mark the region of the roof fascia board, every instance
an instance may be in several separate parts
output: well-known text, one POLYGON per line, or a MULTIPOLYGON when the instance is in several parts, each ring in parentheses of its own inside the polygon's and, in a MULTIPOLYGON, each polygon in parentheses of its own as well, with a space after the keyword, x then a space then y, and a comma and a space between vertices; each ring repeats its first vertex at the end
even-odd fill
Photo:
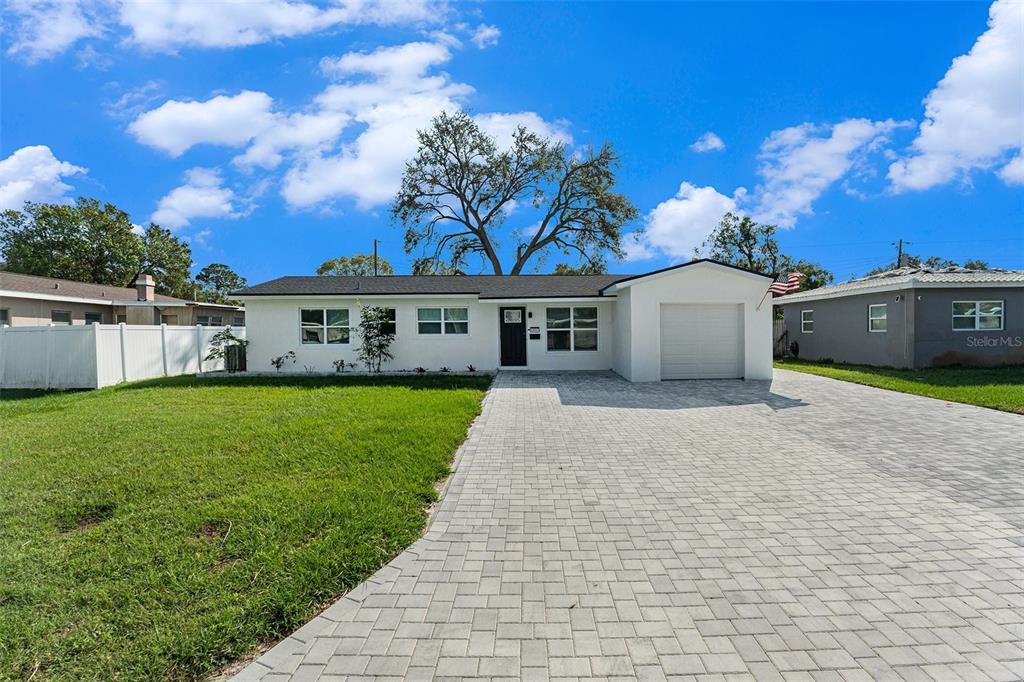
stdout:
POLYGON ((735 274, 756 278, 760 280, 773 280, 771 276, 754 272, 712 260, 702 259, 635 276, 615 282, 602 289, 602 293, 611 293, 644 281, 649 281, 674 274, 687 268, 712 267, 735 274))
POLYGON ((529 297, 481 298, 480 301, 489 303, 500 304, 541 303, 560 303, 614 301, 616 297, 614 296, 563 296, 529 297))
POLYGON ((869 286, 839 291, 821 291, 813 290, 785 296, 774 299, 774 305, 781 305, 798 302, 805 302, 828 299, 889 292, 910 289, 951 289, 992 288, 1024 288, 1024 282, 965 282, 961 283, 945 282, 923 282, 916 280, 911 280, 898 283, 893 283, 880 286, 869 286))
POLYGON ((5 290, 0 290, 0 298, 16 298, 36 300, 46 300, 58 302, 64 302, 83 303, 103 305, 123 305, 112 299, 63 296, 30 292, 26 292, 5 290))
POLYGON ((338 294, 247 294, 235 295, 235 297, 243 301, 286 300, 296 300, 300 299, 319 300, 357 299, 365 298, 399 300, 449 299, 470 300, 479 300, 479 295, 475 293, 471 294, 460 293, 414 294, 366 293, 353 294, 349 293, 340 293, 338 294))

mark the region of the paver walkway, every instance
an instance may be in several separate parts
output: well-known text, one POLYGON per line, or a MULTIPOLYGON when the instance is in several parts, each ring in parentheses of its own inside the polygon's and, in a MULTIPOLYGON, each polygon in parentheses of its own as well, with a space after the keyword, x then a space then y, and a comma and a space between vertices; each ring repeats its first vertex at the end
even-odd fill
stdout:
POLYGON ((534 680, 553 678, 898 680, 1023 679, 1024 671, 1024 417, 783 371, 772 382, 684 382, 632 385, 612 375, 500 374, 464 447, 456 475, 427 535, 367 582, 245 669, 236 680, 486 677, 534 680))

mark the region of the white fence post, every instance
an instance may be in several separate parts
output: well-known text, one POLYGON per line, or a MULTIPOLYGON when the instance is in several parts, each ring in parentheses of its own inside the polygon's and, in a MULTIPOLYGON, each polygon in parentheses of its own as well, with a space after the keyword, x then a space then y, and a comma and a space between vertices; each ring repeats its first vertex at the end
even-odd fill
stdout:
POLYGON ((196 349, 198 365, 198 373, 202 373, 203 369, 202 362, 203 362, 202 345, 202 333, 201 335, 202 325, 196 324, 196 333, 195 337, 196 341, 196 349))
POLYGON ((6 369, 5 344, 4 336, 5 336, 6 325, 0 324, 0 387, 3 389, 6 369))
POLYGON ((160 327, 161 343, 162 364, 164 377, 168 377, 168 362, 167 355, 166 332, 167 325, 165 323, 161 323, 160 327))
POLYGON ((100 388, 101 384, 101 375, 100 371, 101 359, 101 353, 100 330, 98 321, 91 324, 93 339, 94 369, 95 378, 94 385, 95 388, 100 388))
POLYGON ((123 323, 118 323, 119 329, 119 336, 121 356, 121 369, 122 381, 127 381, 127 368, 125 336, 126 330, 126 324, 122 322, 123 323))
POLYGON ((46 350, 45 375, 44 387, 47 391, 50 388, 52 359, 54 348, 53 333, 54 335, 54 324, 50 322, 47 333, 46 350))

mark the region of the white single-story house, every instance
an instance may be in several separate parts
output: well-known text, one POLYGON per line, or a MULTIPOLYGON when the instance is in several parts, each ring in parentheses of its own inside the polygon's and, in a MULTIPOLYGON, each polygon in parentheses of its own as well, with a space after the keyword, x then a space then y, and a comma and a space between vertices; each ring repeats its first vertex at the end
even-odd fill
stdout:
POLYGON ((358 362, 360 308, 369 305, 387 308, 394 323, 393 359, 384 367, 391 371, 416 369, 464 371, 470 365, 481 371, 500 369, 551 370, 612 370, 630 381, 645 382, 666 379, 730 378, 769 380, 772 372, 772 302, 766 293, 772 277, 706 259, 639 275, 321 276, 281 277, 235 293, 245 303, 248 345, 247 362, 249 371, 272 371, 270 361, 292 350, 297 358, 280 371, 331 372, 335 361, 358 362))

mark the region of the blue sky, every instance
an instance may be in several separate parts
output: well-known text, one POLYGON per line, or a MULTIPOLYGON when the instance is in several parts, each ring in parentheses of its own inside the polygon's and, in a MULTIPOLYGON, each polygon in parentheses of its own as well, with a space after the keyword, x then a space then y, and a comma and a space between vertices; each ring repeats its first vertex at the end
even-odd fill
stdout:
MULTIPOLYGON (((641 210, 642 237, 628 239, 629 261, 610 264, 614 272, 641 272, 685 260, 727 209, 779 224, 784 252, 822 263, 843 280, 894 258, 893 240, 904 238, 913 254, 986 259, 992 266, 1024 268, 1024 3, 1012 0, 995 3, 754 3, 750 4, 542 3, 450 4, 421 0, 394 3, 281 0, 199 3, 182 0, 15 0, 6 4, 0 151, 0 208, 87 195, 117 203, 142 224, 154 219, 191 241, 197 266, 224 261, 254 282, 285 274, 307 274, 326 258, 370 250, 374 237, 401 273, 409 268, 400 230, 389 223, 387 209, 404 161, 415 149, 415 130, 442 108, 467 110, 500 139, 521 122, 575 146, 612 142, 622 157, 620 187, 641 210)), ((526 211, 511 214, 508 226, 528 228, 532 216, 526 211)), ((539 270, 570 259, 551 253, 539 270)))

